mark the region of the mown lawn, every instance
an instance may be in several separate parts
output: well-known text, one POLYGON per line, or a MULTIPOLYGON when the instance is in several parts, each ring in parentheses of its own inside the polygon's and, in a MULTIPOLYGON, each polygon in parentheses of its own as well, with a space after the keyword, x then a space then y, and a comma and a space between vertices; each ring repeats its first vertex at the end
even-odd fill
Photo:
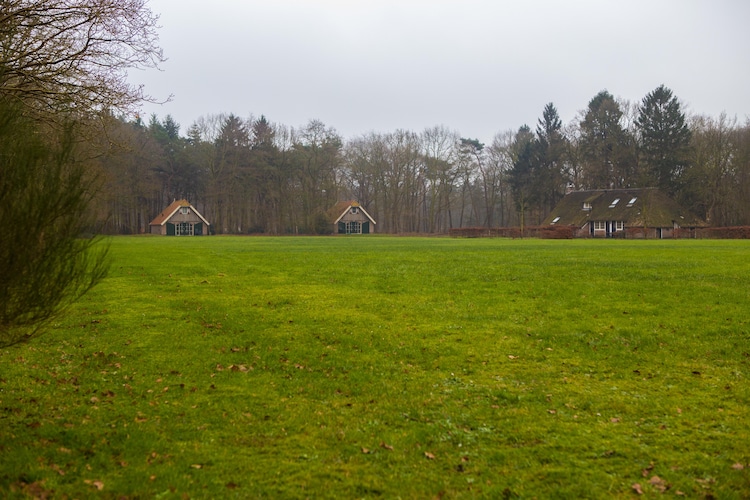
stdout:
POLYGON ((472 240, 374 237, 202 238, 124 237, 111 239, 111 275, 38 341, 0 351, 0 497, 106 498, 591 498, 678 495, 695 498, 750 498, 750 243, 743 241, 610 241, 472 240))

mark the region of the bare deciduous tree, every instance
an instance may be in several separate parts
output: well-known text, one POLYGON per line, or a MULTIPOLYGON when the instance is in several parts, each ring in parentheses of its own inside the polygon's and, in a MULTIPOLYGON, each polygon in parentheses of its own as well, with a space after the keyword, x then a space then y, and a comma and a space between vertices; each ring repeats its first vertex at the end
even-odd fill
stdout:
POLYGON ((46 116, 63 111, 83 112, 105 108, 130 112, 138 103, 149 99, 142 86, 135 86, 127 81, 127 69, 156 67, 164 60, 162 50, 158 47, 157 18, 146 6, 146 0, 0 0, 0 92, 24 102, 46 116))

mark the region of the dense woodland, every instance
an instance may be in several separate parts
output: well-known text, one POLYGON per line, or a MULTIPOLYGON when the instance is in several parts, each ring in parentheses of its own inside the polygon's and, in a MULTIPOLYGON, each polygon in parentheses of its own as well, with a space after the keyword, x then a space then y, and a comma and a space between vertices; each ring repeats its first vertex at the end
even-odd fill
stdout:
POLYGON ((538 224, 568 190, 633 187, 660 187, 714 226, 750 225, 750 124, 728 116, 686 116, 678 99, 667 86, 660 86, 635 103, 614 98, 607 90, 597 94, 570 124, 563 124, 553 103, 546 105, 533 129, 526 125, 499 134, 487 145, 440 125, 420 132, 399 130, 344 139, 332 127, 314 120, 299 128, 271 122, 264 116, 243 119, 233 114, 201 117, 183 132, 171 117, 129 120, 110 117, 99 136, 108 152, 96 161, 103 183, 95 207, 108 234, 147 233, 149 221, 174 199, 187 198, 212 222, 212 232, 235 234, 325 234, 332 230, 327 212, 338 200, 357 199, 378 222, 377 233, 446 233, 450 228, 473 226, 498 227, 538 224))

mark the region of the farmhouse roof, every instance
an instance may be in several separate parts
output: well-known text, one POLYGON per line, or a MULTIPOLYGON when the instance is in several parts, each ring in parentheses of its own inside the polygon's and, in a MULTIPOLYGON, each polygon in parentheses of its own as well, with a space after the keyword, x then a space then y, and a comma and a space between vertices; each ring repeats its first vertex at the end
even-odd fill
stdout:
POLYGON ((182 207, 188 207, 207 225, 211 225, 185 198, 180 200, 176 200, 167 207, 155 218, 151 221, 150 226, 159 226, 163 225, 182 207))
POLYGON ((682 227, 704 227, 706 223, 683 207, 673 199, 657 188, 638 188, 634 189, 618 189, 575 191, 568 194, 563 198, 544 221, 543 224, 570 225, 582 228, 588 221, 623 221, 628 227, 672 227, 675 223, 682 227))
POLYGON ((329 210, 328 214, 334 224, 337 224, 341 219, 349 210, 350 208, 355 207, 359 208, 363 214, 367 217, 372 224, 376 224, 376 222, 364 208, 358 202, 353 200, 347 201, 340 201, 329 210))

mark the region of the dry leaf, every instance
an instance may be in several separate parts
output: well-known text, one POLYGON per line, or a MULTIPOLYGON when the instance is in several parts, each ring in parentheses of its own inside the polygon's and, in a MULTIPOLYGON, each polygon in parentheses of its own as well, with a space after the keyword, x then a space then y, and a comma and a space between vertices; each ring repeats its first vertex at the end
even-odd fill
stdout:
POLYGON ((666 481, 655 475, 649 480, 650 484, 657 490, 662 493, 663 493, 668 489, 670 485, 666 481))
POLYGON ((512 360, 518 359, 518 356, 510 355, 508 355, 508 357, 511 361, 512 360))
POLYGON ((88 479, 83 481, 85 482, 83 483, 94 486, 99 491, 103 490, 104 486, 103 482, 99 481, 95 481, 89 480, 88 479))
POLYGON ((632 486, 632 488, 636 494, 641 495, 643 494, 643 491, 641 485, 638 483, 634 483, 632 486))
POLYGON ((648 467, 642 470, 642 475, 644 478, 648 476, 653 469, 654 467, 654 462, 651 462, 648 467))
POLYGON ((203 465, 199 464, 192 464, 191 467, 195 469, 202 469, 203 465))
POLYGON ((424 452, 424 456, 428 459, 430 460, 434 460, 436 458, 435 455, 429 452, 424 452))
POLYGON ((389 451, 393 451, 394 449, 395 448, 391 445, 386 444, 385 442, 381 442, 380 445, 380 447, 385 449, 389 451))
POLYGON ((736 463, 732 465, 732 469, 737 470, 742 470, 746 467, 742 464, 740 463, 736 463))
POLYGON ((368 448, 364 447, 362 447, 361 450, 362 453, 365 454, 370 454, 371 452, 368 448))

